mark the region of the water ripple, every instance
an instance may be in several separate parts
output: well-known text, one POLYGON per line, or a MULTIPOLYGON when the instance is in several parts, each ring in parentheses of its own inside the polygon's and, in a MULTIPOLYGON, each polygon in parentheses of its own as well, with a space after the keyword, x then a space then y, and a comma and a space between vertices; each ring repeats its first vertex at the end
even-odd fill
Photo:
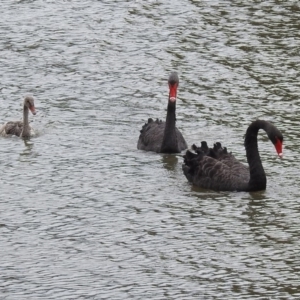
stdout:
POLYGON ((171 5, 165 1, 57 1, 3 0, 0 24, 1 122, 20 119, 22 115, 21 106, 23 96, 29 94, 36 98, 37 115, 29 118, 39 135, 27 142, 14 137, 1 140, 1 164, 0 279, 1 295, 7 299, 123 299, 299 299, 299 204, 298 169, 299 143, 299 48, 300 8, 296 2, 198 1, 193 0, 173 1, 171 5), (259 145, 268 180, 267 191, 251 193, 214 192, 192 187, 181 174, 182 155, 160 155, 136 150, 136 145, 140 128, 149 117, 164 119, 167 105, 167 75, 172 70, 178 71, 180 78, 177 111, 177 124, 190 145, 206 139, 210 144, 219 140, 240 159, 246 163, 243 140, 247 125, 257 117, 273 121, 284 134, 284 160, 277 159, 272 146, 265 136, 259 136, 259 145))

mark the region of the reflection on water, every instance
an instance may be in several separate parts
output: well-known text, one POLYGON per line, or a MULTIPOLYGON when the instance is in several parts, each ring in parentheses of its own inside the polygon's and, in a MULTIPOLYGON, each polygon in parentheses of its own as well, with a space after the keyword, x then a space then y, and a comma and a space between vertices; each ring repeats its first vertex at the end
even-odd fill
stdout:
POLYGON ((162 157, 162 165, 166 170, 171 171, 175 171, 175 170, 177 167, 178 162, 178 158, 177 155, 167 154, 163 154, 162 157))
POLYGON ((6 299, 215 299, 300 299, 299 274, 299 183, 299 85, 300 11, 298 3, 266 1, 173 1, 171 6, 168 1, 13 1, 3 0, 1 4, 2 13, 0 21, 1 81, 0 121, 13 120, 20 110, 20 98, 29 93, 37 98, 38 114, 29 120, 39 135, 27 141, 17 138, 0 139, 1 235, 0 276, 1 296, 6 299), (240 160, 246 163, 243 139, 247 126, 256 118, 271 120, 284 134, 284 160, 278 162, 263 136, 258 143, 268 180, 266 191, 251 193, 215 192, 192 186, 182 173, 183 153, 174 155, 150 153, 136 150, 140 127, 148 118, 165 116, 168 93, 167 78, 170 71, 178 71, 180 78, 177 113, 177 125, 189 145, 206 140, 210 145, 219 140, 240 160))
POLYGON ((25 147, 22 153, 19 154, 22 155, 30 155, 32 152, 33 146, 34 148, 34 143, 30 140, 26 139, 23 139, 24 145, 25 147))

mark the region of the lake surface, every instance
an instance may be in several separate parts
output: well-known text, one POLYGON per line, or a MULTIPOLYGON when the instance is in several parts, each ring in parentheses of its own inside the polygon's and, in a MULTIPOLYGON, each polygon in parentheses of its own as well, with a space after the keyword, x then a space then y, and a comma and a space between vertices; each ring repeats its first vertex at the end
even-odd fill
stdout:
POLYGON ((300 100, 300 6, 298 1, 198 1, 194 0, 126 1, 2 0, 0 17, 0 71, 1 79, 0 122, 22 118, 22 98, 28 94, 35 96, 37 115, 29 118, 38 135, 26 142, 16 137, 0 139, 0 298, 5 300, 38 299, 300 299, 300 191, 299 186, 300 100), (243 138, 248 125, 258 118, 272 121, 284 134, 284 160, 278 159, 274 148, 264 133, 260 134, 259 147, 268 182, 266 191, 253 193, 215 192, 192 187, 181 172, 182 154, 166 155, 137 151, 136 146, 140 130, 148 117, 165 119, 168 96, 167 78, 171 71, 177 71, 180 78, 177 105, 177 125, 189 145, 206 140, 210 145, 219 140, 242 161, 246 162, 243 138))

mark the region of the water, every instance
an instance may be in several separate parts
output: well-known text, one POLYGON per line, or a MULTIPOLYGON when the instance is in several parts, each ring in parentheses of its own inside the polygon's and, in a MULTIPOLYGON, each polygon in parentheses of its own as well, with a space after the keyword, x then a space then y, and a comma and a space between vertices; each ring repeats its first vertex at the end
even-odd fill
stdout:
POLYGON ((37 115, 29 118, 39 136, 26 142, 16 137, 0 139, 1 200, 0 205, 0 299, 300 299, 299 184, 299 93, 300 6, 297 1, 182 1, 50 1, 5 1, 1 3, 0 34, 1 122, 22 118, 21 102, 24 95, 31 94, 36 98, 37 115), (189 145, 205 140, 210 144, 219 140, 244 162, 243 136, 249 123, 257 118, 270 120, 284 133, 284 160, 279 160, 272 145, 263 133, 259 136, 259 147, 269 182, 266 191, 251 193, 214 192, 192 187, 181 172, 182 155, 163 155, 138 151, 136 145, 141 127, 148 117, 165 118, 168 92, 167 77, 172 70, 179 72, 180 82, 177 110, 177 124, 189 145))

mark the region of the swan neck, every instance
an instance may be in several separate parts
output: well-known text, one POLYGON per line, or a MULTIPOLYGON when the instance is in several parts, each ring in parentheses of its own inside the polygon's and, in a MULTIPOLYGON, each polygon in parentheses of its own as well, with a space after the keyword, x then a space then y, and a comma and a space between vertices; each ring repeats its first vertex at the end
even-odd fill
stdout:
POLYGON ((28 119, 29 111, 28 107, 25 105, 24 104, 23 111, 23 131, 22 129, 21 137, 29 137, 30 135, 30 128, 28 119))
POLYGON ((258 120, 252 123, 248 128, 245 137, 245 141, 244 145, 245 145, 247 159, 249 166, 250 175, 249 188, 254 188, 257 190, 261 190, 266 188, 266 183, 267 181, 265 173, 261 160, 258 149, 258 145, 257 138, 259 129, 265 129, 265 125, 263 121, 258 120))
POLYGON ((166 121, 163 139, 161 150, 161 152, 179 152, 178 147, 175 123, 176 125, 176 112, 175 114, 176 108, 176 101, 174 102, 169 101, 168 103, 166 121))
POLYGON ((176 116, 176 102, 171 102, 169 101, 167 109, 166 124, 166 129, 167 127, 175 130, 176 116))

